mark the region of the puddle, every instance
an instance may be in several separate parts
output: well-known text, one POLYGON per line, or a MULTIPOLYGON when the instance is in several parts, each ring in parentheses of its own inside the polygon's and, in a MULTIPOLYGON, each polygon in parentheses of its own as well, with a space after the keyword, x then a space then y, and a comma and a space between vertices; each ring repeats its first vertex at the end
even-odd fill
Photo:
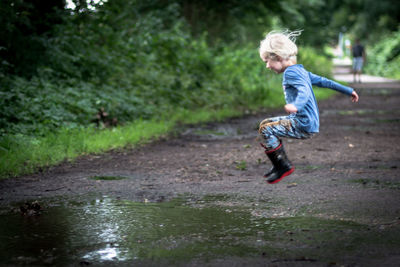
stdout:
POLYGON ((161 203, 140 203, 103 197, 99 198, 91 197, 75 199, 49 199, 40 201, 43 210, 39 216, 23 216, 18 212, 3 209, 0 213, 0 264, 21 265, 79 265, 121 263, 144 265, 158 265, 183 264, 195 261, 206 262, 213 259, 226 259, 230 257, 240 257, 245 258, 264 257, 284 259, 305 257, 327 262, 343 258, 350 253, 356 252, 361 255, 369 244, 373 244, 374 252, 368 256, 375 255, 382 246, 382 253, 388 251, 388 246, 400 248, 400 235, 398 230, 385 233, 381 231, 378 236, 366 226, 350 222, 304 217, 282 218, 268 218, 251 216, 250 208, 233 206, 215 205, 215 201, 230 201, 224 196, 210 196, 197 201, 183 198, 161 203))
POLYGON ((129 179, 128 177, 118 176, 93 176, 88 179, 95 180, 100 180, 109 181, 120 180, 129 179))

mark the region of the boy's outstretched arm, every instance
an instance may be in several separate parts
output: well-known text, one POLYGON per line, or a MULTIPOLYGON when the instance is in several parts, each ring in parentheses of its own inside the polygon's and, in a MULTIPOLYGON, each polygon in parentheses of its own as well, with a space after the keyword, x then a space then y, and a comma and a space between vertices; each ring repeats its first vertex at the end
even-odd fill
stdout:
POLYGON ((325 88, 329 88, 348 95, 352 95, 353 90, 354 89, 347 86, 345 86, 339 83, 329 79, 325 77, 319 76, 310 72, 309 71, 309 75, 312 85, 315 85, 319 87, 325 88))
POLYGON ((351 97, 352 102, 358 102, 359 98, 359 96, 358 95, 354 89, 340 84, 324 77, 319 76, 310 72, 309 73, 312 84, 317 86, 322 87, 333 89, 342 93, 350 95, 351 97))

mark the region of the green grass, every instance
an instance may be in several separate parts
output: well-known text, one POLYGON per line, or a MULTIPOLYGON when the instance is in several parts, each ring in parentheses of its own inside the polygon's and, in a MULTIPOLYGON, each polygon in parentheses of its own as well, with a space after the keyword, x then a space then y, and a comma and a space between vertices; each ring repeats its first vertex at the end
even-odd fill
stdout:
POLYGON ((314 88, 314 93, 317 99, 320 100, 326 99, 332 96, 337 93, 333 90, 324 88, 314 88))
POLYGON ((50 166, 58 163, 66 159, 70 160, 85 154, 100 153, 112 149, 123 147, 129 144, 137 144, 147 142, 152 138, 156 138, 172 129, 172 122, 141 121, 137 121, 128 125, 111 129, 101 130, 93 128, 87 128, 68 130, 62 130, 57 133, 53 133, 41 138, 21 138, 17 141, 13 140, 8 143, 4 140, 2 146, 7 147, 1 152, 0 171, 1 177, 10 176, 15 176, 36 171, 41 168, 50 166))
POLYGON ((85 128, 68 130, 64 129, 56 133, 51 133, 43 137, 38 138, 19 136, 12 138, 4 138, 0 144, 0 177, 4 178, 14 176, 35 172, 47 167, 57 164, 65 160, 72 160, 82 155, 103 153, 110 150, 136 146, 147 143, 160 137, 169 134, 175 129, 178 124, 190 124, 201 123, 211 121, 218 121, 228 117, 239 116, 241 112, 229 108, 216 111, 202 110, 191 111, 183 110, 168 119, 162 120, 152 120, 148 121, 140 120, 116 128, 99 130, 95 128, 85 128))
POLYGON ((243 161, 238 161, 234 162, 236 163, 236 169, 241 170, 243 171, 247 169, 247 162, 242 160, 243 161))

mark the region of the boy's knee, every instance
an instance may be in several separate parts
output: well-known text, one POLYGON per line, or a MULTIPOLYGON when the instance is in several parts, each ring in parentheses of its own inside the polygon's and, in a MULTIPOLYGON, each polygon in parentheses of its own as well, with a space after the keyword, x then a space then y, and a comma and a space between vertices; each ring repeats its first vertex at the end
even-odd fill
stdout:
POLYGON ((261 130, 260 131, 260 135, 266 140, 270 138, 272 134, 268 129, 269 128, 265 128, 261 130))
POLYGON ((278 125, 282 122, 280 121, 271 121, 265 120, 261 122, 259 128, 259 132, 260 134, 266 132, 266 131, 270 131, 273 127, 278 125))

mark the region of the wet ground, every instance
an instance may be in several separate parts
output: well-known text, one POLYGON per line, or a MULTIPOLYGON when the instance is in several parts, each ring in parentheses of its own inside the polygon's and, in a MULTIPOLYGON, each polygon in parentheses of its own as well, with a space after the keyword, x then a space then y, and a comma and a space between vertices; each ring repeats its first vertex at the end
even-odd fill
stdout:
MULTIPOLYGON (((0 265, 55 265, 220 266, 398 266, 400 262, 400 143, 400 112, 397 108, 400 102, 400 83, 388 80, 370 80, 360 84, 351 84, 360 94, 360 102, 354 105, 347 96, 339 95, 319 103, 321 118, 320 134, 308 140, 284 140, 288 154, 297 170, 278 184, 270 185, 263 180, 262 174, 271 167, 256 139, 258 123, 264 118, 283 114, 281 110, 269 110, 220 123, 183 129, 179 134, 135 149, 111 152, 103 155, 87 156, 70 163, 66 162, 42 173, 0 181, 0 265)), ((346 73, 346 68, 338 68, 339 74, 351 79, 346 73)))

